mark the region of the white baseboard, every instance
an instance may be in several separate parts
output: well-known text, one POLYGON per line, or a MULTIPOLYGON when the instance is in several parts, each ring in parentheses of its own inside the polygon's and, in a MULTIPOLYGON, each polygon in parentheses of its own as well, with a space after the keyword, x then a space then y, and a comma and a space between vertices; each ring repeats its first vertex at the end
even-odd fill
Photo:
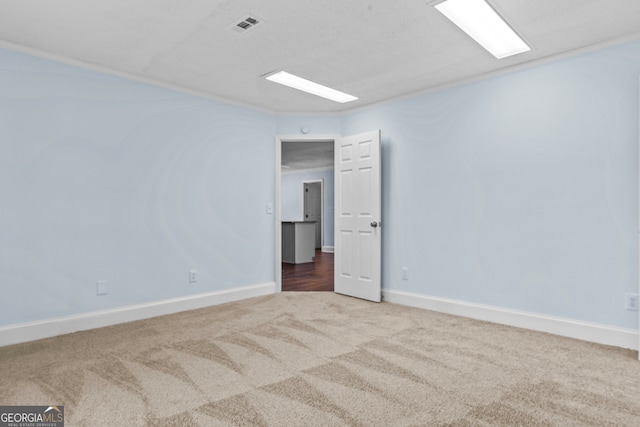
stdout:
POLYGON ((322 246, 321 251, 327 253, 334 253, 334 246, 322 246))
POLYGON ((470 303, 462 301, 400 291, 388 289, 383 289, 383 301, 419 308, 486 321, 573 338, 585 341, 629 349, 638 350, 638 330, 625 328, 558 317, 485 305, 470 303))
POLYGON ((86 313, 0 327, 0 346, 3 346, 42 339, 75 332, 108 326, 196 309, 275 293, 275 282, 267 283, 177 298, 86 313))

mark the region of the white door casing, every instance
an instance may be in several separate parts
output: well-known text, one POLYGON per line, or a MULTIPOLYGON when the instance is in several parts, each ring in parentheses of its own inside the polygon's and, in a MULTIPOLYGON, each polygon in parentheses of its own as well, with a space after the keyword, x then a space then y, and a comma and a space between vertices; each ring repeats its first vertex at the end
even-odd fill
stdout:
POLYGON ((267 215, 272 211, 274 215, 275 241, 275 292, 282 292, 282 244, 281 201, 282 153, 283 148, 282 146, 284 142, 329 142, 334 144, 341 136, 337 134, 312 134, 306 135, 293 134, 289 135, 276 135, 275 140, 275 202, 272 206, 268 201, 267 206, 267 215))
POLYGON ((335 292, 377 302, 381 301, 381 175, 380 148, 380 130, 369 132, 337 139, 335 143, 335 231, 334 286, 335 292))

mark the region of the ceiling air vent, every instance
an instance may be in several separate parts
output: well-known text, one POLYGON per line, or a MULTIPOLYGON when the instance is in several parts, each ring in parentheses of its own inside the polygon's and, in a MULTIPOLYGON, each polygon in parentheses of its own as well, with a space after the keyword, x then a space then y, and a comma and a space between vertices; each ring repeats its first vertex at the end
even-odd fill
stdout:
POLYGON ((238 22, 231 27, 232 30, 239 33, 245 33, 253 29, 262 22, 257 18, 252 16, 248 16, 238 22))

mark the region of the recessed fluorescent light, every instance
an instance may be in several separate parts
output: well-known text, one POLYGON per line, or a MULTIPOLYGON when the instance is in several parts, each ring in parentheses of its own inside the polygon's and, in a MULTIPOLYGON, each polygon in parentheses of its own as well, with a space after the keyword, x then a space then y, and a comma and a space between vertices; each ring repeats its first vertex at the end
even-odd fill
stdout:
POLYGON ((343 103, 349 102, 359 99, 356 97, 319 84, 283 71, 280 71, 265 77, 268 80, 281 84, 309 93, 332 100, 336 102, 343 103))
POLYGON ((485 0, 447 0, 434 6, 443 14, 498 59, 525 52, 531 49, 494 10, 485 0))

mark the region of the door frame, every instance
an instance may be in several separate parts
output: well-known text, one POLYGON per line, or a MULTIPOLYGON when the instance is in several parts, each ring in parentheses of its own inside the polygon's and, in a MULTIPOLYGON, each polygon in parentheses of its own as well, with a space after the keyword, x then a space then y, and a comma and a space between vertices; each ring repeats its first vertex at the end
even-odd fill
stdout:
MULTIPOLYGON (((325 242, 324 233, 324 224, 325 220, 324 209, 324 179, 314 179, 312 180, 306 180, 302 182, 303 212, 303 217, 304 219, 305 199, 305 194, 304 190, 305 184, 311 184, 320 183, 320 218, 321 216, 320 225, 321 242, 320 249, 324 248, 324 240, 325 242)), ((315 242, 315 236, 314 239, 315 242)))
POLYGON ((320 134, 316 135, 312 134, 290 134, 288 135, 276 135, 275 140, 275 201, 274 205, 275 251, 275 280, 276 284, 275 289, 276 293, 282 292, 282 235, 281 212, 281 188, 282 146, 282 142, 331 142, 335 144, 335 141, 341 139, 341 135, 335 134, 320 134))

